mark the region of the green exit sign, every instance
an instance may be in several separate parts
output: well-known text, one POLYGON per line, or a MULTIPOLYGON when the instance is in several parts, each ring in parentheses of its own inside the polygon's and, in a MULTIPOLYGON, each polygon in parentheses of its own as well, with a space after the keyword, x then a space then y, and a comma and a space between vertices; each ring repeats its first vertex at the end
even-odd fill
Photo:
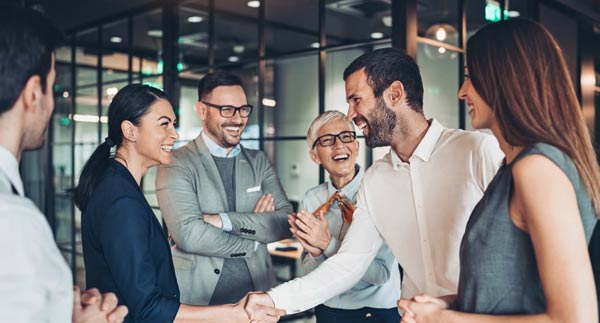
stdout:
POLYGON ((494 1, 487 1, 485 9, 485 18, 487 21, 496 22, 501 20, 501 11, 500 7, 498 3, 494 1))

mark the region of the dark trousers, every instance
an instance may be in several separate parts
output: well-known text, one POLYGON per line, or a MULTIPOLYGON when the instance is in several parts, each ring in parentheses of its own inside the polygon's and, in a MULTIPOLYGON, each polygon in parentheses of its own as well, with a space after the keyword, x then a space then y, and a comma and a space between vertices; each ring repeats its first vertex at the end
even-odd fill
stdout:
POLYGON ((361 322, 376 323, 399 323, 401 318, 397 308, 382 309, 366 307, 358 309, 352 310, 331 308, 324 305, 320 305, 315 308, 316 323, 357 323, 361 322))

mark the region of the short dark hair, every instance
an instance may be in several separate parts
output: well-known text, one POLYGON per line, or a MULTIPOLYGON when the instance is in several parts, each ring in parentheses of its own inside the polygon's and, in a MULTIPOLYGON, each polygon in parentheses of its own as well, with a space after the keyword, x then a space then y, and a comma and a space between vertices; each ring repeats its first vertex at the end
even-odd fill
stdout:
POLYGON ((423 84, 419 68, 414 59, 401 50, 393 48, 383 48, 362 55, 353 61, 345 70, 343 76, 345 81, 351 74, 364 68, 369 84, 373 90, 376 98, 382 97, 383 91, 389 87, 394 81, 400 81, 403 85, 407 95, 407 103, 415 112, 423 112, 423 84))
POLYGON ((198 101, 202 100, 211 92, 217 87, 222 86, 233 86, 237 85, 242 87, 242 83, 240 78, 232 73, 221 70, 214 71, 216 72, 206 74, 198 83, 198 101))
POLYGON ((55 49, 63 41, 63 34, 53 23, 40 13, 33 10, 20 8, 13 6, 0 6, 0 114, 10 110, 20 95, 28 79, 37 74, 41 79, 42 90, 45 91, 47 77, 52 65, 52 55, 55 49))

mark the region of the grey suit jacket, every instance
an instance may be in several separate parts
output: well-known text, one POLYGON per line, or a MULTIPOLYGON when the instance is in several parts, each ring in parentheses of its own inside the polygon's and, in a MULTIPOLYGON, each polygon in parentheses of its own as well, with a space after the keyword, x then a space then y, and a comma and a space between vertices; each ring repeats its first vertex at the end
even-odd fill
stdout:
POLYGON ((156 179, 156 189, 160 208, 170 234, 176 244, 173 250, 173 259, 181 295, 181 302, 185 304, 204 305, 208 304, 215 289, 223 263, 224 258, 243 257, 247 264, 254 286, 258 290, 267 290, 275 285, 275 277, 266 243, 277 241, 291 236, 286 216, 292 212, 292 207, 265 153, 260 151, 242 148, 241 152, 235 157, 236 212, 228 212, 226 194, 216 165, 203 139, 199 137, 173 152, 173 162, 169 165, 159 167, 156 179), (216 214, 221 212, 227 212, 234 228, 231 232, 226 232, 203 221, 202 214, 216 214), (275 200, 275 212, 252 214, 253 210, 259 197, 270 192, 275 200), (261 242, 255 251, 255 241, 261 242))

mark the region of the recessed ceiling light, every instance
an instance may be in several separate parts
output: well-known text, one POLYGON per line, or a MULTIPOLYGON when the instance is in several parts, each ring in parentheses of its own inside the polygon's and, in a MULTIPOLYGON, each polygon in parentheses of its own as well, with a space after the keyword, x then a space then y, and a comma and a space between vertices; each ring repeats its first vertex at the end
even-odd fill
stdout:
POLYGON ((122 38, 117 36, 114 36, 110 38, 110 42, 116 43, 120 43, 122 42, 122 38))
POLYGON ((318 42, 314 42, 310 44, 310 47, 313 48, 318 48, 320 47, 320 43, 318 42))
POLYGON ((234 45, 233 48, 234 53, 239 54, 243 53, 245 50, 245 46, 243 45, 234 45))
POLYGON ((253 8, 259 8, 260 6, 260 1, 256 0, 252 0, 247 2, 247 6, 253 8))
POLYGON ((438 51, 440 54, 444 54, 446 52, 446 48, 442 47, 440 47, 439 46, 438 51))
POLYGON ((239 57, 237 56, 230 56, 228 59, 229 62, 237 62, 239 61, 239 57))
POLYGON ((153 30, 148 30, 147 33, 148 36, 153 37, 159 38, 162 37, 162 30, 156 29, 151 29, 153 30))
POLYGON ((374 32, 370 34, 370 37, 373 39, 380 39, 384 37, 384 34, 380 32, 374 32))
POLYGON ((65 91, 62 93, 62 97, 66 99, 67 97, 68 99, 70 95, 68 91, 65 91))
POLYGON ((262 103, 264 106, 271 107, 275 107, 276 105, 276 101, 274 99, 264 98, 262 99, 262 103))
POLYGON ((520 16, 520 13, 521 12, 512 10, 508 12, 508 16, 511 18, 515 18, 520 16))
POLYGON ((388 28, 392 26, 392 17, 390 16, 386 16, 382 17, 382 22, 384 25, 384 26, 388 27, 388 28))
POLYGON ((203 17, 199 16, 190 16, 187 20, 188 22, 193 23, 199 23, 203 21, 203 17))

